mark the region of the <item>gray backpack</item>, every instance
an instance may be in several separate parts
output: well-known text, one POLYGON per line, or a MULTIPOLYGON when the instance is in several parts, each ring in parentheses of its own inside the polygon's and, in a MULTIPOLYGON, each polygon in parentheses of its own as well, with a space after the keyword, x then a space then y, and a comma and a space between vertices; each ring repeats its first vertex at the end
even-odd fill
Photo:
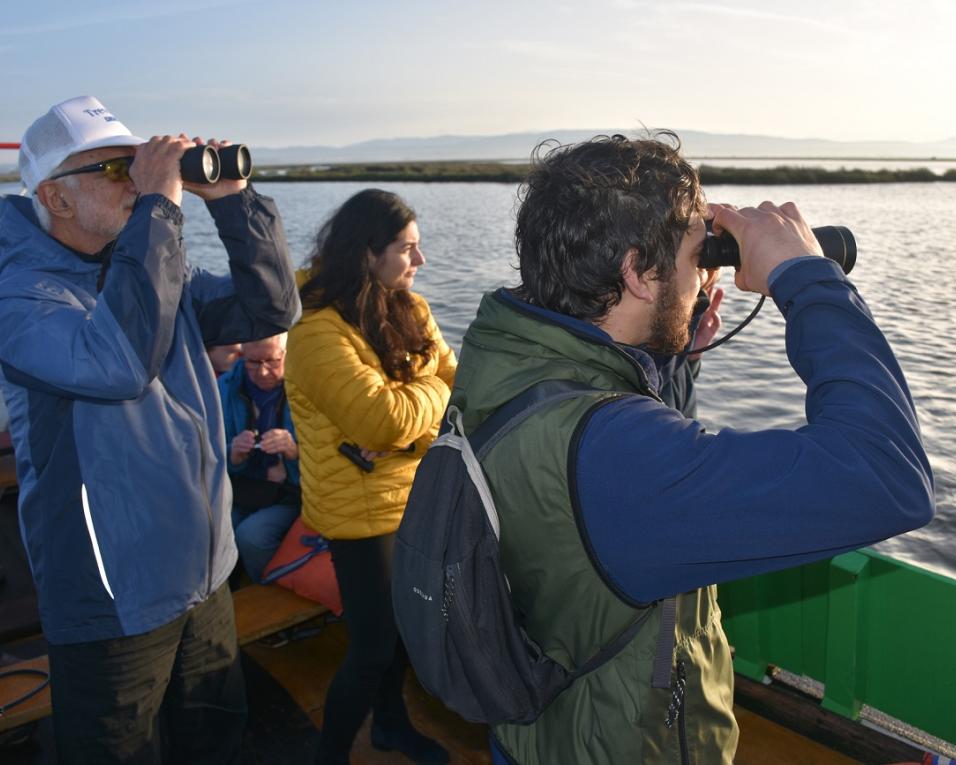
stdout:
MULTIPOLYGON (((571 672, 545 654, 519 623, 499 560, 499 523, 492 496, 480 462, 498 441, 531 415, 559 401, 596 391, 591 387, 568 381, 549 380, 532 387, 493 413, 469 438, 464 435, 461 412, 454 406, 448 407, 442 433, 432 444, 418 468, 396 540, 392 577, 392 595, 397 625, 415 672, 425 689, 467 720, 492 724, 533 722, 554 698, 578 678, 601 666, 626 646, 638 632, 656 604, 640 609, 634 621, 595 655, 571 672)), ((674 638, 674 600, 665 600, 654 683, 659 675, 669 682, 674 638)))

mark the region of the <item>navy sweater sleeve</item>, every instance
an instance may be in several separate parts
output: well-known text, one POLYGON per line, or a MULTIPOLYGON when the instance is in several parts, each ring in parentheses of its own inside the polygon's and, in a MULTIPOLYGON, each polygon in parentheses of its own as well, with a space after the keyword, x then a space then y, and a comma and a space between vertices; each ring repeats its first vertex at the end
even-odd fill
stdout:
POLYGON ((230 276, 217 276, 195 268, 190 274, 189 290, 206 345, 228 344, 272 336, 289 329, 300 317, 301 307, 282 222, 273 199, 257 194, 251 186, 241 192, 207 203, 229 257, 230 276))
MULTIPOLYGON (((925 525, 934 513, 932 474, 922 443, 913 402, 895 357, 859 295, 834 263, 819 258, 796 263, 779 275, 772 288, 773 298, 787 319, 786 338, 789 362, 807 386, 806 411, 808 424, 797 430, 706 433, 701 425, 646 397, 618 399, 595 410, 580 428, 571 463, 577 489, 574 501, 581 528, 596 564, 624 598, 644 602, 702 586, 810 562, 865 545, 925 525)), ((740 395, 748 395, 745 380, 740 395)))

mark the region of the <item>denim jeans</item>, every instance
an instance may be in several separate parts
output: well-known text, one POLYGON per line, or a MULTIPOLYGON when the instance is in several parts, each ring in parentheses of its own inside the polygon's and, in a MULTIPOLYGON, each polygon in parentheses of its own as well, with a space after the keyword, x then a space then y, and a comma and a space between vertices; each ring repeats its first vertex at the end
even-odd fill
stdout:
POLYGON ((232 511, 232 522, 240 558, 247 573, 254 582, 260 583, 264 570, 283 540, 287 532, 300 513, 300 506, 279 504, 248 512, 235 506, 232 511))

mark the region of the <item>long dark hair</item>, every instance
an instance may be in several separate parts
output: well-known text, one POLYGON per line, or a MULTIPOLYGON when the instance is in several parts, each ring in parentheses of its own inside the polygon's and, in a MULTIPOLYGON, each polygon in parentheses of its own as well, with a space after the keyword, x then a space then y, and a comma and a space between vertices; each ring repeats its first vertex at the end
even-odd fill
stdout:
POLYGON ((334 306, 344 319, 357 328, 377 354, 387 375, 393 379, 409 382, 415 378, 416 371, 430 359, 436 344, 427 334, 425 323, 416 315, 414 301, 408 290, 386 289, 369 269, 367 253, 379 258, 404 228, 417 218, 414 211, 397 195, 378 189, 366 189, 349 198, 319 229, 309 261, 309 277, 299 291, 305 309, 317 309, 334 306))

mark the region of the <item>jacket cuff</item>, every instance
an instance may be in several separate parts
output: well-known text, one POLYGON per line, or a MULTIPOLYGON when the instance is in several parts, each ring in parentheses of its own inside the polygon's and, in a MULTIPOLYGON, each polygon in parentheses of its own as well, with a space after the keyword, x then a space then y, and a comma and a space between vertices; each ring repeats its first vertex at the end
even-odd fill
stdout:
POLYGON ((770 291, 773 299, 779 310, 786 317, 798 294, 813 283, 837 282, 845 284, 849 284, 847 277, 837 263, 824 257, 815 257, 795 261, 793 265, 777 274, 770 291))
POLYGON ((240 209, 247 207, 259 196, 250 182, 247 186, 239 192, 215 199, 205 201, 206 206, 210 213, 215 216, 218 213, 226 211, 235 206, 240 209))
POLYGON ((180 207, 162 194, 154 193, 139 197, 134 206, 134 209, 144 206, 150 206, 154 209, 160 210, 161 216, 171 221, 178 226, 183 226, 184 218, 180 207))

